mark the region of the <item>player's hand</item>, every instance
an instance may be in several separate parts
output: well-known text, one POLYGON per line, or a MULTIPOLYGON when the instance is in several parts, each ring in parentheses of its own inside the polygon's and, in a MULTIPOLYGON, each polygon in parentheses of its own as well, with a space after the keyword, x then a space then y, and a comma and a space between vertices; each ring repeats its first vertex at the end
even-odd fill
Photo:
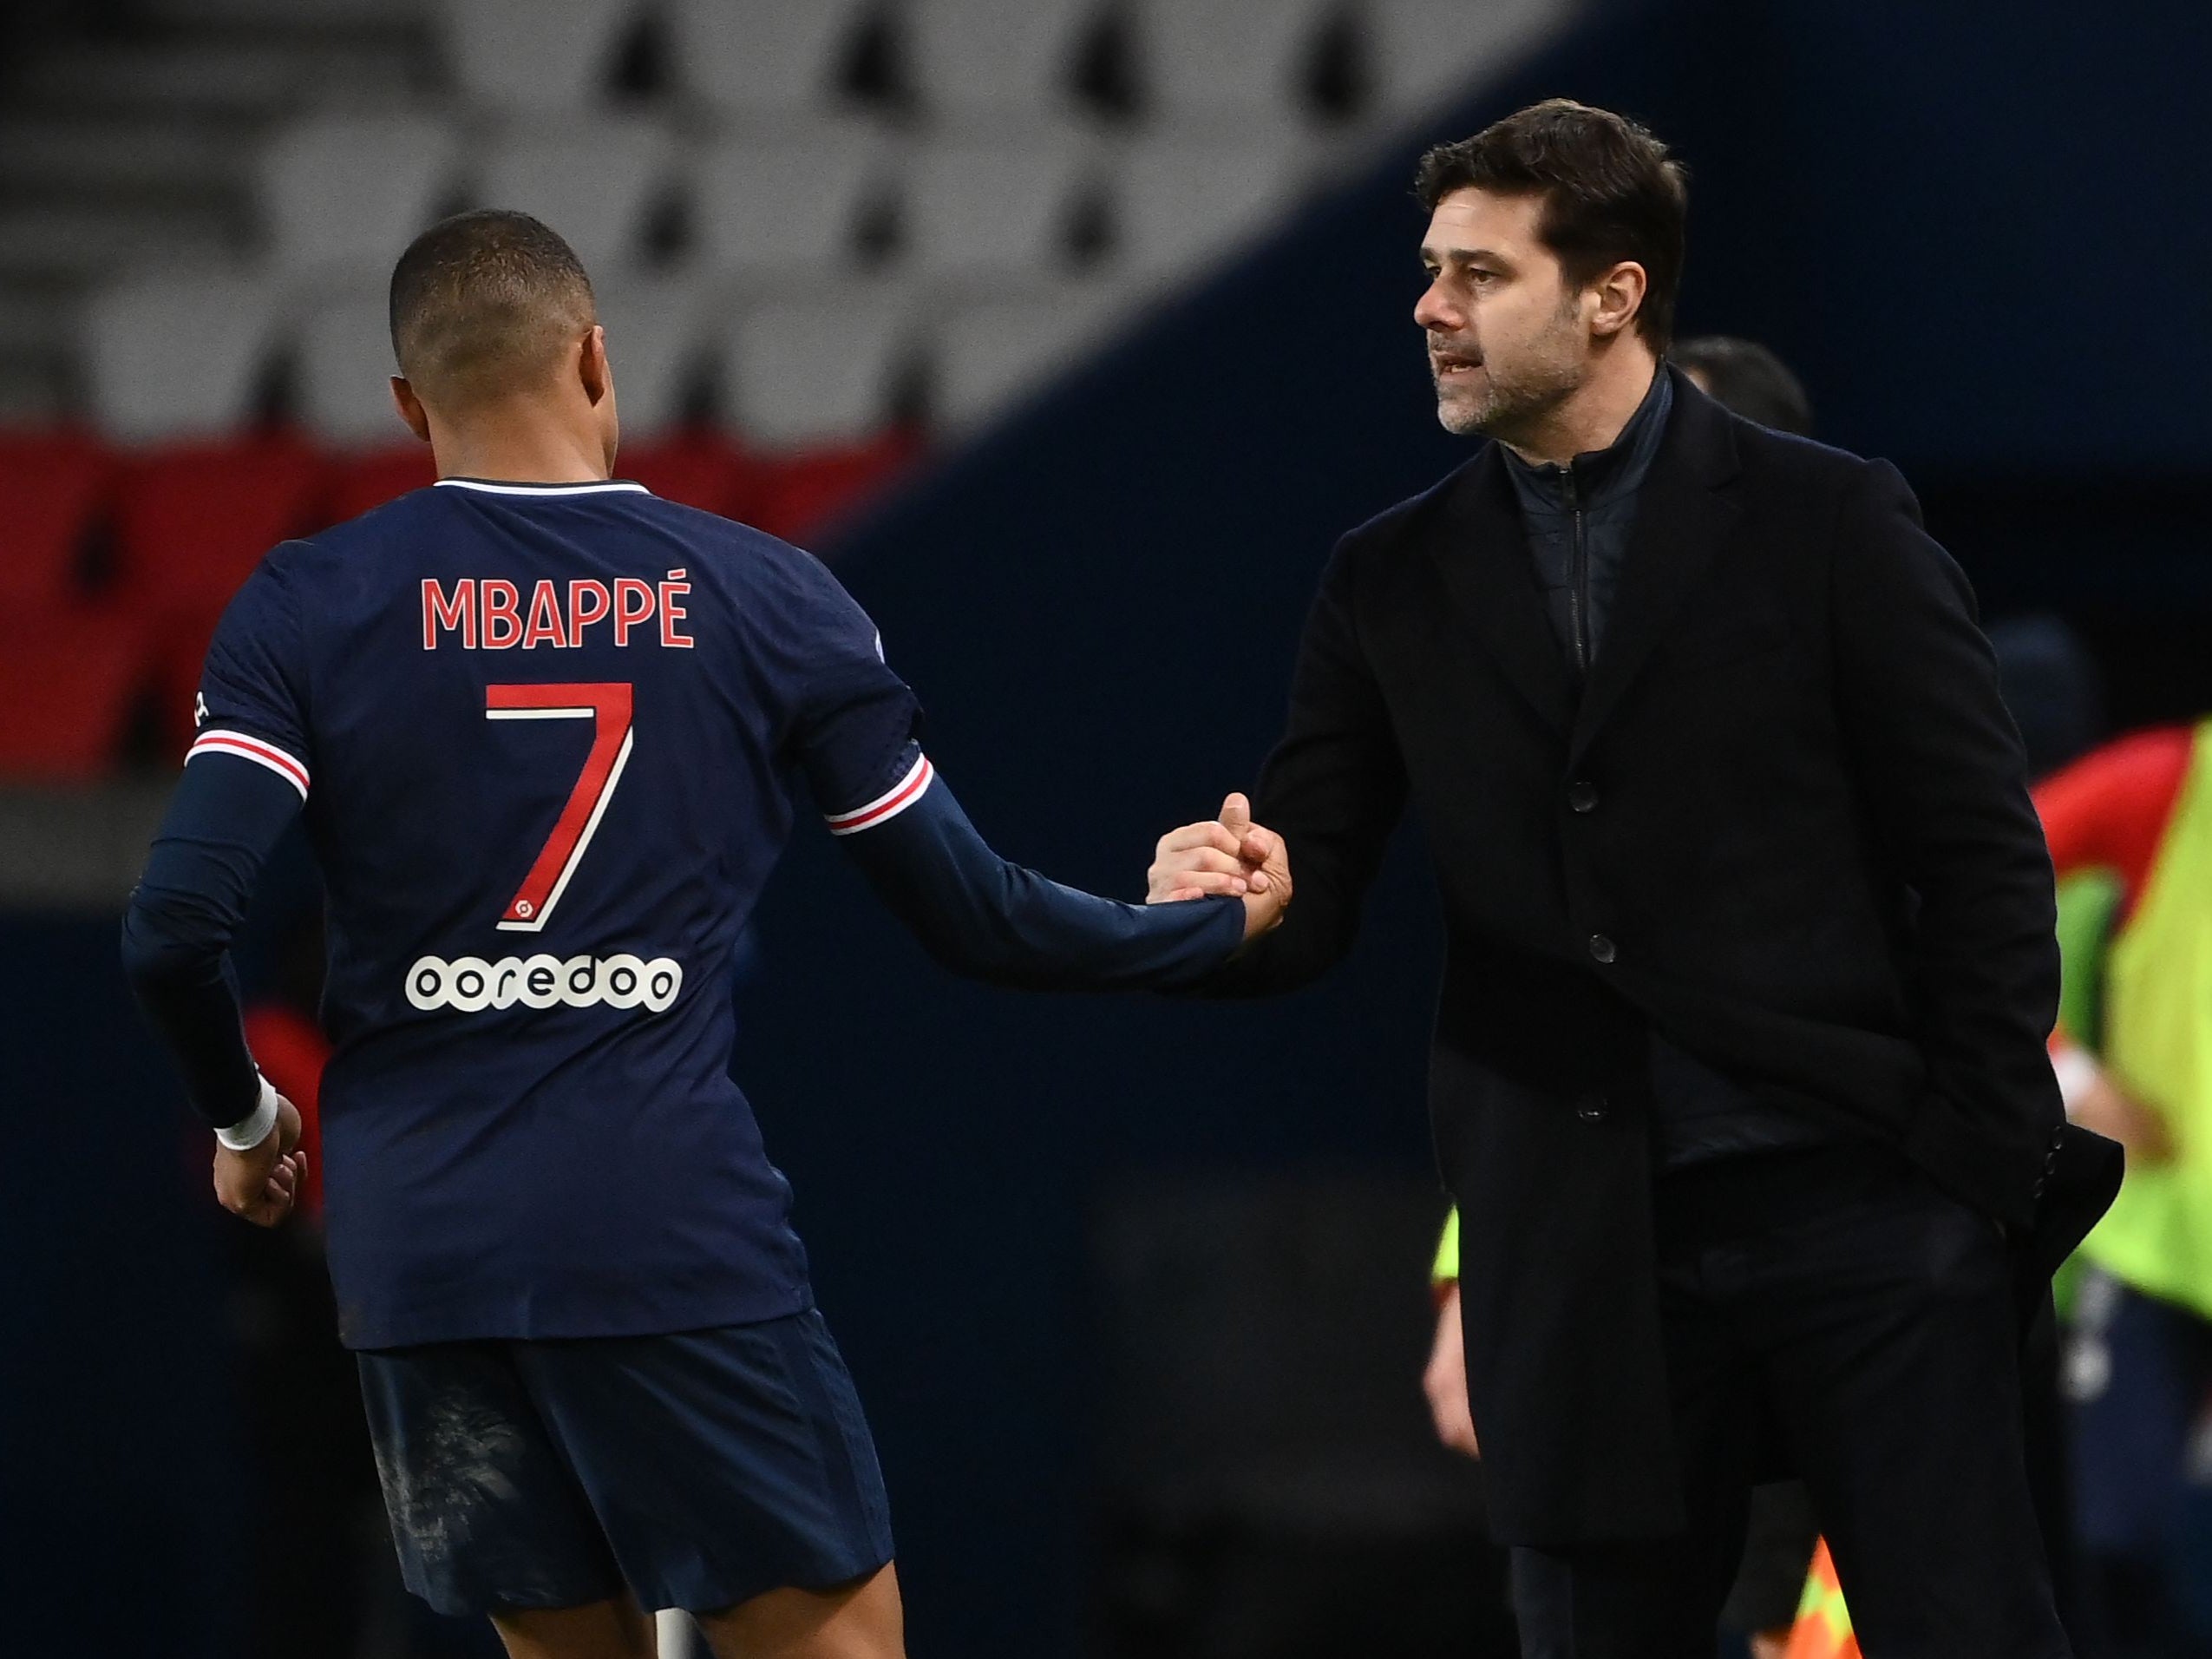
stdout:
POLYGON ((278 1096, 277 1122, 261 1143, 244 1151, 234 1151, 218 1144, 213 1164, 213 1189, 224 1208, 257 1225, 273 1228, 291 1212, 306 1175, 306 1154, 296 1151, 301 1138, 302 1118, 291 1101, 278 1096))
POLYGON ((1440 1308, 1432 1352, 1424 1372, 1423 1385, 1436 1431, 1443 1446, 1472 1458, 1480 1458, 1480 1448, 1469 1400, 1463 1332, 1462 1305, 1459 1284, 1450 1284, 1440 1308))
POLYGON ((2166 1162, 2175 1155, 2172 1139, 2164 1119, 2156 1111, 2128 1093, 2113 1079, 2110 1072, 2100 1068, 2095 1079, 2070 1106, 2069 1114, 2075 1123, 2119 1143, 2126 1151, 2130 1167, 2166 1162))
POLYGON ((1239 792, 1227 797, 1218 820, 1192 823, 1171 831, 1160 840, 1148 876, 1147 903, 1179 902, 1213 894, 1242 897, 1247 909, 1246 939, 1253 939, 1279 925, 1292 897, 1293 886, 1286 847, 1280 836, 1252 823, 1248 799, 1239 792))

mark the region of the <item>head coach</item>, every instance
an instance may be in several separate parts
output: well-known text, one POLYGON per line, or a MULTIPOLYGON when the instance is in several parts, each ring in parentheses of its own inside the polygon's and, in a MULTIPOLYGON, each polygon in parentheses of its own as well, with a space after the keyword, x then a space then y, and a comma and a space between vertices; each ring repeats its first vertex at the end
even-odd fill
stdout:
POLYGON ((1344 536, 1327 564, 1299 652, 1286 731, 1254 792, 1161 841, 1151 897, 1296 882, 1286 921, 1214 975, 1212 993, 1261 995, 1307 983, 1345 954, 1386 839, 1410 802, 1435 862, 1449 934, 1430 1072, 1435 1141, 1461 1223, 1466 1367, 1493 1527, 1511 1545, 1525 1654, 1554 1659, 1709 1659, 1755 1479, 1803 1477, 1872 1659, 2067 1656, 2025 1470, 2019 1347, 2048 1304, 2047 1274, 2111 1198, 2117 1150, 2065 1124, 2045 1047, 2058 993, 2052 869, 1972 594, 1896 470, 1733 416, 1666 361, 1685 255, 1685 174, 1654 136, 1616 114, 1555 99, 1423 158, 1426 288, 1417 303, 1443 424, 1486 443, 1440 483, 1344 536))

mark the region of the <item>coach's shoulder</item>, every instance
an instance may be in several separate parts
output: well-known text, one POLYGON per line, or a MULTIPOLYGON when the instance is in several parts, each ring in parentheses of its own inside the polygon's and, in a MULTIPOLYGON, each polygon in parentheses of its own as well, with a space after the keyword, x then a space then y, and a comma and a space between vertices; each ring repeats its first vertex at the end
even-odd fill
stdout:
POLYGON ((1901 482, 1901 474, 1887 460, 1867 457, 1815 439, 1779 431, 1739 417, 1731 417, 1740 464, 1747 474, 1769 485, 1794 489, 1812 489, 1829 493, 1858 491, 1901 482))
POLYGON ((1422 548, 1453 493, 1481 462, 1487 444, 1465 462, 1423 490, 1396 503, 1345 533, 1337 542, 1331 561, 1331 571, 1342 576, 1377 574, 1394 568, 1422 548))

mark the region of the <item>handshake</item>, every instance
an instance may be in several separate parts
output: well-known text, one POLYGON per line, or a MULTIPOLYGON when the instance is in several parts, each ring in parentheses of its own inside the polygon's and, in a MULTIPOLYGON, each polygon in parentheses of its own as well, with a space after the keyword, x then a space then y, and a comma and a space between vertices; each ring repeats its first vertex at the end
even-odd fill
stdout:
POLYGON ((1245 938, 1247 942, 1279 926, 1292 899, 1293 887, 1286 848, 1281 836, 1253 823, 1249 802, 1241 792, 1226 797, 1218 818, 1180 827, 1162 836, 1148 874, 1147 903, 1162 903, 1219 895, 1240 897, 1246 908, 1245 938))

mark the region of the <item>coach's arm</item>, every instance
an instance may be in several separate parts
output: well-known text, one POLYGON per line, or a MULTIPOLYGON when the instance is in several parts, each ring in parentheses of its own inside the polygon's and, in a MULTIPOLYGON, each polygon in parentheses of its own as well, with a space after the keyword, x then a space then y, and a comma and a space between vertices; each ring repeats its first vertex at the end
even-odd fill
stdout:
POLYGON ((2031 1189, 2062 1109, 2045 1044, 2057 1014, 2059 980, 2052 863, 2026 787, 2024 748, 2000 696, 1993 652, 1977 622, 1972 591, 1961 570, 1922 528, 1917 502, 1895 468, 1877 461, 1858 473, 1841 503, 1831 576, 1836 706, 1862 803, 1888 857, 1919 899, 1908 951, 1928 1092, 1911 1134, 1947 1139, 1960 1118, 2012 1153, 2002 1167, 1986 1167, 1984 1192, 1965 1194, 2002 1219, 2024 1223, 2032 1216, 2031 1189))

